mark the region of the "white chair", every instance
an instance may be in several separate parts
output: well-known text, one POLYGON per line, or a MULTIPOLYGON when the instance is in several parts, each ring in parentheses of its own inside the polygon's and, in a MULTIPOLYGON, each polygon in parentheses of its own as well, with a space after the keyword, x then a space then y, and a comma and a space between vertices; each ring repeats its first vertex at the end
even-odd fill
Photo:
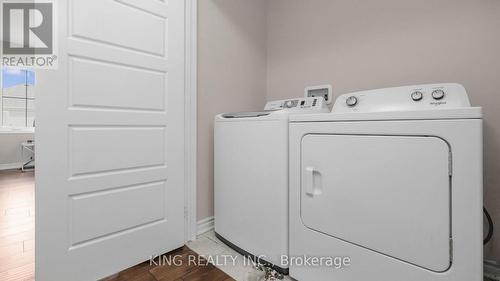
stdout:
POLYGON ((33 141, 26 141, 21 144, 21 149, 22 159, 25 159, 25 152, 31 153, 30 159, 26 162, 22 164, 21 170, 24 172, 25 170, 29 168, 32 169, 34 168, 35 158, 35 142, 33 141), (30 164, 33 163, 33 164, 31 167, 30 164))

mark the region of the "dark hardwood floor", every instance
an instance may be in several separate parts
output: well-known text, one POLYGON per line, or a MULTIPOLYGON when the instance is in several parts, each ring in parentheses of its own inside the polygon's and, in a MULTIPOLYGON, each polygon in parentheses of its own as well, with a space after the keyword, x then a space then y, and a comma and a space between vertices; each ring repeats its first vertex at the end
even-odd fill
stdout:
MULTIPOLYGON (((189 262, 194 260, 198 261, 198 259, 192 259, 199 256, 196 253, 187 247, 185 246, 181 248, 165 254, 167 261, 169 256, 172 258, 177 255, 179 261, 178 265, 170 264, 172 265, 164 264, 150 265, 149 261, 137 265, 121 272, 116 276, 104 279, 106 281, 230 281, 235 280, 212 264, 189 262)), ((164 259, 163 256, 160 260, 164 259)))
POLYGON ((35 224, 34 217, 34 172, 23 172, 16 170, 9 170, 7 171, 0 171, 0 280, 5 281, 21 281, 34 280, 34 228, 35 224))

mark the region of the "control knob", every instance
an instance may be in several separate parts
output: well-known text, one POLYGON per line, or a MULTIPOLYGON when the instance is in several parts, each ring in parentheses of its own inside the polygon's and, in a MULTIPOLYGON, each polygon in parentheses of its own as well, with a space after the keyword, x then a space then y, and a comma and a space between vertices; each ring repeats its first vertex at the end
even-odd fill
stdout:
POLYGON ((351 96, 346 99, 346 103, 349 107, 353 107, 354 106, 358 103, 358 99, 354 96, 351 96))
POLYGON ((432 92, 432 96, 435 100, 439 100, 443 98, 444 98, 445 94, 446 93, 442 90, 438 89, 439 90, 435 90, 432 92))
POLYGON ((284 105, 286 109, 287 108, 292 108, 294 106, 294 102, 291 100, 287 100, 289 101, 286 101, 284 105))
POLYGON ((419 101, 423 99, 423 93, 419 91, 416 91, 411 94, 411 98, 415 101, 419 101))

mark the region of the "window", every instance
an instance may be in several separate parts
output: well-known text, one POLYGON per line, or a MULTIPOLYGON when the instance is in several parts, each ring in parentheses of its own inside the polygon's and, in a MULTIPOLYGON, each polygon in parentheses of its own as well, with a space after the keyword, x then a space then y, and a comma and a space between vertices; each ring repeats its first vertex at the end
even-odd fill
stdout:
POLYGON ((34 127, 35 114, 34 113, 34 104, 35 96, 34 92, 35 80, 35 71, 14 69, 2 69, 2 90, 0 102, 1 108, 1 123, 2 127, 34 127))

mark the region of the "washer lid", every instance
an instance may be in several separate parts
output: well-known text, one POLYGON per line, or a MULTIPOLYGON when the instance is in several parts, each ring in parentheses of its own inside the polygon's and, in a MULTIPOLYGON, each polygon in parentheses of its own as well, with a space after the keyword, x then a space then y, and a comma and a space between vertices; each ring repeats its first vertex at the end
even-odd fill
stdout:
POLYGON ((263 110, 265 111, 246 112, 245 112, 225 113, 221 115, 224 118, 252 118, 266 116, 270 115, 273 112, 277 110, 263 110))

